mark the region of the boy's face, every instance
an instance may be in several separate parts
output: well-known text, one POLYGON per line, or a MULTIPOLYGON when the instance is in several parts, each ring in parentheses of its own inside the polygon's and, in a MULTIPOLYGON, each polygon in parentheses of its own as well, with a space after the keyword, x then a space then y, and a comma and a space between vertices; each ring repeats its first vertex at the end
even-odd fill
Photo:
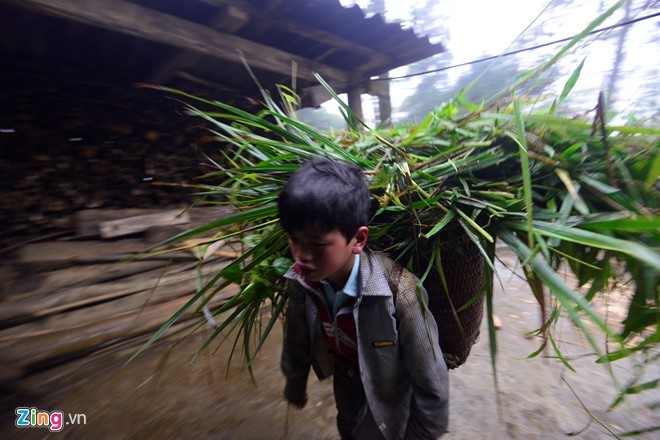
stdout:
POLYGON ((369 229, 365 226, 360 227, 354 237, 347 241, 345 237, 337 228, 323 232, 318 226, 314 225, 293 233, 289 237, 289 247, 303 277, 310 281, 319 281, 326 278, 336 290, 343 287, 349 276, 354 263, 354 255, 360 253, 366 243, 369 229))

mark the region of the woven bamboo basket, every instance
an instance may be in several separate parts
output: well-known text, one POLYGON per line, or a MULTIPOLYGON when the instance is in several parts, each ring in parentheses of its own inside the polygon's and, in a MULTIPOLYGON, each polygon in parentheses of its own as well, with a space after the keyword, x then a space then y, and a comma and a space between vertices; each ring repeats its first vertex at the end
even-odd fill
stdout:
MULTIPOLYGON (((429 308, 438 325, 439 340, 448 369, 453 369, 463 364, 468 357, 472 347, 477 342, 484 311, 483 277, 484 257, 473 242, 466 235, 450 238, 441 238, 440 252, 441 264, 447 287, 445 291, 440 274, 435 270, 430 271, 424 283, 429 297, 429 308)), ((430 249, 422 249, 413 260, 413 267, 421 268, 420 273, 427 267, 430 254, 430 249)))

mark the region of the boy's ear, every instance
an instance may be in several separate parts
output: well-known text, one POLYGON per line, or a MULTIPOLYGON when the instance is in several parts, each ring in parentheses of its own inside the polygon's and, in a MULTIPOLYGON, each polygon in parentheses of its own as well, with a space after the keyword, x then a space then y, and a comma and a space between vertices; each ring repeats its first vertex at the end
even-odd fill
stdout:
POLYGON ((355 238, 356 242, 353 246, 352 252, 355 254, 360 254, 367 242, 368 237, 369 233, 369 230, 367 226, 361 226, 358 230, 354 238, 355 238))

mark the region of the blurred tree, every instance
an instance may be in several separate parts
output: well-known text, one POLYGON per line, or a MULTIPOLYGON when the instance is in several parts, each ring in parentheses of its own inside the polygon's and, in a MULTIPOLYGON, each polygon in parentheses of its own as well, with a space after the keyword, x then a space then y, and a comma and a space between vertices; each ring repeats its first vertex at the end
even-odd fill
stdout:
MULTIPOLYGON (((616 88, 622 66, 625 56, 624 47, 630 26, 627 25, 617 30, 618 38, 612 69, 609 75, 608 83, 606 88, 607 98, 607 102, 614 102, 616 99, 616 88)), ((630 20, 631 14, 632 2, 628 1, 625 6, 625 15, 623 20, 626 22, 630 20)))
MULTIPOLYGON (((419 77, 421 80, 414 90, 395 111, 397 122, 411 122, 422 117, 427 113, 442 103, 439 97, 443 89, 447 87, 449 80, 446 72, 440 71, 427 74, 419 77)), ((446 21, 449 13, 442 3, 431 0, 417 0, 411 10, 411 19, 416 35, 428 36, 431 40, 437 40, 445 44, 450 40, 451 36, 448 29, 443 25, 446 21)), ((432 71, 452 63, 453 57, 449 52, 444 52, 408 66, 407 73, 432 71)))

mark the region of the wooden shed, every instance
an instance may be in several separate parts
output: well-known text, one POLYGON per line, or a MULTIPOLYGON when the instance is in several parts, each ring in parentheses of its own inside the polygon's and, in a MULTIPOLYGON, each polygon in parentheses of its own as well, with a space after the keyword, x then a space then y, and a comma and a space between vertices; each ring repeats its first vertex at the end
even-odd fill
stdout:
POLYGON ((14 74, 26 72, 47 76, 84 80, 97 79, 126 84, 137 81, 154 83, 185 89, 193 85, 207 88, 215 93, 250 95, 256 93, 254 81, 248 76, 239 56, 243 55, 263 85, 291 84, 293 79, 305 105, 318 105, 320 97, 313 73, 318 72, 339 92, 348 92, 353 99, 360 93, 375 93, 369 78, 394 68, 426 58, 443 50, 442 44, 434 44, 395 23, 386 23, 380 15, 366 17, 359 7, 344 8, 337 0, 4 0, 0 2, 0 31, 4 61, 3 66, 14 74))
POLYGON ((4 202, 0 208, 0 222, 8 226, 0 233, 0 243, 14 243, 26 235, 41 234, 71 228, 71 214, 80 209, 165 207, 180 206, 190 200, 188 191, 151 184, 156 181, 185 183, 204 173, 203 154, 209 152, 196 128, 200 123, 181 116, 181 104, 166 98, 164 93, 135 88, 134 83, 149 83, 172 87, 248 109, 254 108, 260 92, 241 59, 247 62, 263 87, 274 89, 279 83, 294 88, 302 99, 302 106, 318 106, 329 97, 313 76, 316 71, 338 92, 347 92, 350 106, 359 114, 361 93, 387 93, 387 82, 371 82, 374 76, 443 51, 442 44, 435 44, 396 23, 386 23, 380 15, 366 16, 357 6, 344 7, 336 0, 0 0, 0 98, 3 104, 0 113, 0 195, 4 202))

